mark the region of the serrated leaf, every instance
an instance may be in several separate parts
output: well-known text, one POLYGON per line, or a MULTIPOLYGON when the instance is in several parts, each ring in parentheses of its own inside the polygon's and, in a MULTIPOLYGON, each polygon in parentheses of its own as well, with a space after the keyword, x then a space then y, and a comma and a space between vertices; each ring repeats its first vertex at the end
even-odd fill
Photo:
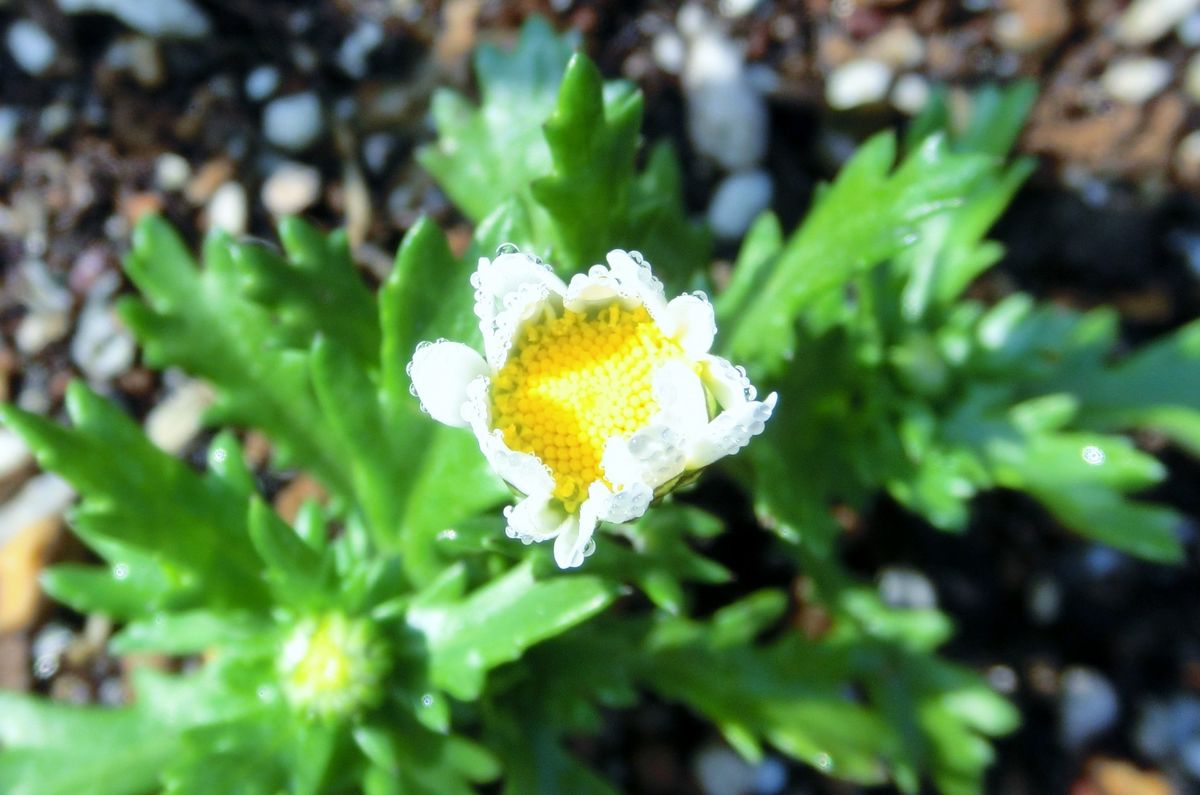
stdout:
POLYGON ((547 580, 535 581, 531 562, 525 561, 462 599, 448 599, 449 595, 436 593, 432 597, 418 598, 408 612, 407 624, 425 635, 429 675, 433 684, 461 700, 477 698, 483 686, 485 674, 496 666, 518 659, 526 649, 587 619, 605 608, 616 595, 616 584, 587 575, 560 576, 547 580))

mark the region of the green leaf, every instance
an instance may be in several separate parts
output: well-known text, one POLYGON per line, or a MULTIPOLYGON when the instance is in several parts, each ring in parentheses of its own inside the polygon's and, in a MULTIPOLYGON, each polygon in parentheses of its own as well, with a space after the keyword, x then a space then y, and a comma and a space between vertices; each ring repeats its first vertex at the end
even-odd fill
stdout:
POLYGON ((349 458, 323 420, 310 387, 307 348, 316 327, 304 334, 296 325, 280 325, 272 311, 246 298, 242 289, 246 265, 244 248, 218 232, 210 235, 204 246, 205 269, 199 270, 179 237, 162 219, 148 215, 134 231, 133 249, 126 261, 126 273, 139 288, 144 299, 127 298, 118 305, 122 318, 142 343, 147 361, 155 366, 177 365, 207 380, 217 389, 218 398, 211 414, 220 421, 261 428, 269 435, 284 460, 299 463, 312 470, 334 493, 351 494, 346 464, 349 458))
POLYGON ((279 233, 287 254, 286 259, 258 245, 237 245, 231 249, 248 296, 257 303, 271 310, 277 322, 305 348, 315 332, 336 341, 351 353, 360 367, 370 369, 377 366, 381 332, 377 326, 374 299, 353 263, 344 230, 326 236, 297 218, 284 218, 279 225, 279 233))
POLYGON ((217 646, 248 646, 271 642, 263 638, 270 626, 260 617, 234 613, 217 614, 203 609, 174 613, 159 613, 147 619, 131 621, 111 639, 111 650, 118 655, 145 652, 175 655, 199 653, 217 646))
POLYGON ((533 180, 550 172, 551 156, 540 128, 553 109, 563 71, 579 38, 573 35, 558 36, 543 17, 533 15, 525 23, 516 46, 506 53, 488 44, 477 48, 473 65, 482 96, 480 108, 473 108, 463 96, 442 88, 433 96, 432 113, 438 132, 437 143, 418 150, 418 160, 431 173, 454 202, 471 219, 478 222, 515 193, 528 203, 528 186, 533 180))
POLYGON ((916 241, 917 224, 962 202, 980 178, 995 166, 991 157, 951 152, 941 137, 932 137, 894 169, 895 139, 884 133, 865 143, 816 202, 804 224, 788 240, 753 302, 743 311, 725 344, 734 359, 771 372, 796 354, 793 326, 798 316, 819 301, 834 297, 856 276, 877 265, 916 241))
POLYGON ((419 596, 408 612, 408 625, 424 634, 429 663, 429 674, 434 685, 462 700, 477 699, 482 689, 486 673, 496 666, 518 659, 526 649, 588 619, 605 608, 617 594, 615 585, 599 578, 583 575, 560 576, 541 581, 535 580, 531 562, 525 561, 463 598, 439 588, 419 596))
MULTIPOLYGON (((30 444, 42 466, 63 476, 85 497, 72 518, 80 536, 121 570, 121 584, 144 595, 150 592, 165 600, 169 582, 177 598, 213 605, 255 606, 266 602, 242 513, 245 500, 218 480, 200 478, 184 464, 155 447, 131 419, 76 381, 67 389, 67 408, 76 428, 67 429, 7 404, 0 405, 0 418, 30 444), (147 561, 153 561, 162 574, 145 573, 147 561), (113 466, 113 450, 121 451, 121 466, 113 466)), ((118 584, 104 582, 109 607, 118 607, 126 598, 112 595, 118 584)))
POLYGON ((578 271, 603 260, 606 251, 619 246, 627 221, 637 141, 642 117, 642 95, 626 84, 615 84, 607 91, 597 67, 584 55, 575 54, 567 65, 555 111, 545 123, 544 133, 553 158, 553 172, 532 183, 533 198, 544 207, 555 223, 557 242, 554 254, 556 266, 567 272, 578 271))

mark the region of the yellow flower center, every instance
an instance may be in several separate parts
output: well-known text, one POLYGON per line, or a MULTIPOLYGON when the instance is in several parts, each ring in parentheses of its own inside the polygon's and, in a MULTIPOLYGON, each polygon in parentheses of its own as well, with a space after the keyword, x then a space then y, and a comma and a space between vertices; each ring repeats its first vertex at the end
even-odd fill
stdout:
POLYGON ((609 437, 628 437, 645 425, 657 408, 652 389, 653 374, 661 363, 683 355, 679 343, 664 336, 643 306, 629 310, 613 305, 587 314, 565 310, 561 316, 549 316, 526 325, 492 384, 493 426, 501 430, 510 448, 538 456, 552 471, 556 486, 554 494, 572 512, 586 497, 589 484, 603 478, 601 459, 609 437))

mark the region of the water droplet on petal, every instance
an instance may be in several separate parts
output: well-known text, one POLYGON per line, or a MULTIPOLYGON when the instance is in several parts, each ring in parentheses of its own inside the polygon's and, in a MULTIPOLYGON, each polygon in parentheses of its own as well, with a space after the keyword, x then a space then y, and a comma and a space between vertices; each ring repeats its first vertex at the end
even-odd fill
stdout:
POLYGON ((636 250, 628 252, 629 257, 636 263, 639 265, 644 265, 644 258, 641 252, 636 250))
POLYGON ((510 242, 505 242, 498 246, 496 250, 496 255, 497 257, 502 255, 519 253, 519 248, 514 244, 510 242))

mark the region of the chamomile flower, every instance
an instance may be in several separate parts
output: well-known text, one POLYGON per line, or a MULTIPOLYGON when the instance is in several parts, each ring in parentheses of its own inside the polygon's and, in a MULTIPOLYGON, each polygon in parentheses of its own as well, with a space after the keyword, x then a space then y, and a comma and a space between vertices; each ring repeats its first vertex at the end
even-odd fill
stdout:
POLYGON ((508 535, 528 543, 554 539, 555 560, 563 568, 579 566, 594 547, 593 536, 599 522, 625 523, 643 515, 653 500, 719 458, 735 453, 762 431, 776 404, 775 393, 760 401, 743 370, 709 352, 716 332, 713 307, 701 292, 666 300, 663 287, 637 252, 611 251, 606 262, 564 283, 542 261, 505 246, 495 259, 482 258, 472 278, 485 355, 461 343, 443 340, 419 345, 407 370, 424 410, 443 424, 471 428, 492 468, 523 497, 505 510, 508 535))

